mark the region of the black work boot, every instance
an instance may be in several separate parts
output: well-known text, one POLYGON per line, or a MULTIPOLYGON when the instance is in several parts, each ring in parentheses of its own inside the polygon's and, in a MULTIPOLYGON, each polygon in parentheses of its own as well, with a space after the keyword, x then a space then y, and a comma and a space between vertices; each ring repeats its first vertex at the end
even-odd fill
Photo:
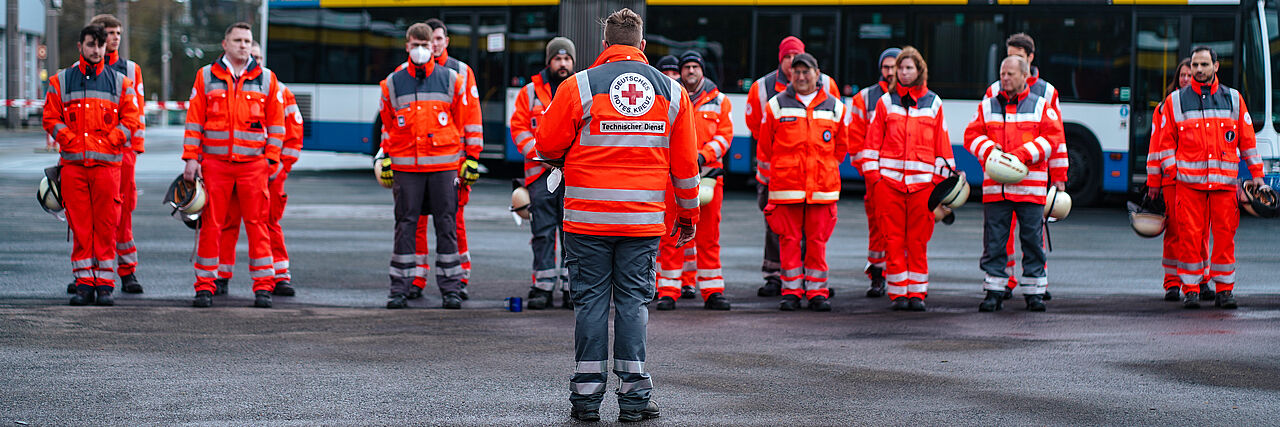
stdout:
POLYGON ((831 305, 827 297, 822 295, 818 295, 809 299, 808 304, 808 308, 813 311, 820 312, 827 312, 831 311, 831 305))
POLYGON ((1051 294, 1050 292, 1046 290, 1042 295, 1043 302, 1044 301, 1050 301, 1051 299, 1051 294))
POLYGON ((908 310, 922 312, 926 311, 926 306, 925 306, 923 298, 917 297, 911 297, 908 301, 908 310))
POLYGON ((766 284, 759 288, 758 287, 757 295, 761 297, 775 297, 781 295, 781 279, 774 277, 770 277, 766 279, 766 284))
POLYGON ((596 422, 600 420, 599 412, 598 408, 592 409, 575 407, 571 409, 570 416, 576 420, 586 422, 596 422))
POLYGON ((560 308, 573 310, 574 306, 571 297, 570 291, 566 290, 561 292, 562 296, 562 304, 560 308))
POLYGON ((985 299, 979 304, 979 312, 994 312, 1002 309, 1002 305, 1004 292, 999 291, 987 290, 985 299))
POLYGON ((904 311, 908 309, 908 298, 904 297, 899 297, 891 300, 891 310, 896 311, 904 311))
POLYGON ((1222 291, 1215 294, 1215 306, 1225 309, 1237 309, 1238 305, 1233 296, 1232 291, 1222 291))
POLYGON ((462 306, 462 299, 461 295, 457 292, 446 292, 442 297, 442 308, 449 309, 460 309, 462 306))
POLYGON ((798 309, 800 305, 800 298, 795 295, 784 295, 780 303, 780 307, 779 307, 781 311, 794 311, 798 309))
POLYGON ((711 310, 727 311, 731 309, 731 303, 724 297, 722 293, 717 292, 710 295, 704 303, 704 309, 711 310))
POLYGON ((413 285, 411 285, 407 294, 404 295, 405 298, 409 300, 414 300, 419 299, 423 297, 423 289, 413 285))
POLYGON ((1200 293, 1200 297, 1202 302, 1214 301, 1216 306, 1216 292, 1212 289, 1208 283, 1202 283, 1199 285, 1200 293))
POLYGON ((113 291, 113 287, 109 286, 95 286, 96 299, 94 304, 100 306, 114 306, 114 300, 112 295, 113 291))
POLYGON ((67 285, 67 294, 76 294, 77 288, 77 282, 73 281, 67 285))
POLYGON ((551 291, 543 290, 532 286, 527 297, 527 308, 531 310, 542 310, 553 306, 554 295, 551 291))
POLYGON ((660 412, 658 406, 654 401, 650 400, 644 408, 640 409, 620 409, 619 416, 619 422, 635 422, 660 417, 660 412))
POLYGON ((121 290, 123 293, 140 294, 144 292, 142 287, 134 274, 130 274, 120 277, 121 290))
POLYGON ((1181 300, 1181 294, 1179 286, 1174 286, 1166 289, 1166 292, 1164 298, 1165 301, 1176 302, 1181 300))
POLYGON ((1025 295, 1026 309, 1029 311, 1038 312, 1042 312, 1046 310, 1046 306, 1043 301, 1043 295, 1037 294, 1031 295, 1025 295))
POLYGON ((692 299, 698 296, 697 292, 693 286, 682 286, 682 290, 681 293, 680 298, 687 299, 692 299))
POLYGON ((1187 292, 1184 296, 1183 303, 1183 307, 1189 309, 1196 309, 1200 308, 1200 300, 1198 292, 1187 292))
POLYGON ((215 291, 211 294, 216 295, 224 295, 228 293, 228 287, 229 279, 223 278, 218 278, 214 280, 215 287, 215 291))
POLYGON ((672 297, 668 296, 661 296, 657 301, 655 305, 656 309, 660 311, 668 311, 676 309, 675 301, 672 297))
POLYGON ((402 309, 408 306, 407 300, 409 300, 405 294, 392 294, 389 298, 386 304, 386 309, 402 309))
POLYGON ((1012 299, 1013 295, 1013 288, 1007 288, 1003 291, 1002 298, 1004 300, 1008 300, 1012 299))
POLYGON ((866 271, 871 281, 870 286, 866 293, 866 297, 871 298, 878 298, 884 296, 886 293, 886 280, 883 274, 883 269, 873 266, 869 266, 866 271))
POLYGON ((464 301, 469 299, 470 298, 469 293, 467 286, 468 284, 464 282, 462 288, 457 292, 460 299, 464 301))
POLYGON ((193 307, 202 308, 212 307, 212 299, 213 293, 209 291, 205 290, 200 290, 202 291, 197 291, 192 303, 193 307))
POLYGON ((70 299, 69 304, 73 306, 81 306, 88 305, 94 302, 96 293, 93 286, 85 285, 81 286, 77 284, 75 291, 75 295, 70 299))
POLYGON ((296 295, 296 291, 289 280, 282 280, 275 283, 273 290, 270 292, 274 295, 279 296, 289 296, 291 297, 296 295))
POLYGON ((271 292, 266 290, 259 290, 254 292, 255 298, 254 303, 254 307, 263 308, 272 308, 271 292))

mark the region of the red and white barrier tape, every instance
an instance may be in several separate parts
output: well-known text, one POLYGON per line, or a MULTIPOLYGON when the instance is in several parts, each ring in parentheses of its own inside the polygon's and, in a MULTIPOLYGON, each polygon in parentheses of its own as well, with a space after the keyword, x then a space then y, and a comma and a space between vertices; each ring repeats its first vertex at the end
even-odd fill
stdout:
MULTIPOLYGON (((145 110, 150 111, 165 110, 176 111, 187 110, 188 101, 149 101, 145 103, 145 110)), ((43 107, 45 102, 43 99, 7 99, 3 101, 4 107, 43 107)))

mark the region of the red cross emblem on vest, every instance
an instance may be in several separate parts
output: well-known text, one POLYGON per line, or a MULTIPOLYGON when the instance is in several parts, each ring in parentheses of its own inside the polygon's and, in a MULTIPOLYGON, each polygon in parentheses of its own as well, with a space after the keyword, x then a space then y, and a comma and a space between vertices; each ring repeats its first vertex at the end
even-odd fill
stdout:
POLYGON ((636 104, 637 99, 644 96, 644 92, 637 90, 636 84, 629 84, 629 88, 621 93, 622 97, 627 98, 629 104, 636 104))

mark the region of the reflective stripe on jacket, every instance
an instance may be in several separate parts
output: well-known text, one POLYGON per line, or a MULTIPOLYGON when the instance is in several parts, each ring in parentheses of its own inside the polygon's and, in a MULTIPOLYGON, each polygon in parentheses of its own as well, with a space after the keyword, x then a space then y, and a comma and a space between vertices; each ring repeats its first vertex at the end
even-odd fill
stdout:
MULTIPOLYGON (((1262 177, 1264 170, 1257 150, 1252 120, 1242 97, 1238 91, 1219 84, 1216 76, 1212 84, 1204 85, 1195 82, 1172 93, 1163 101, 1166 105, 1160 123, 1163 128, 1159 133, 1159 147, 1151 149, 1156 154, 1157 164, 1166 165, 1167 175, 1195 189, 1204 190, 1235 189, 1240 162, 1243 158, 1252 177, 1262 177)), ((1148 181, 1154 177, 1149 173, 1148 181)))
POLYGON ((247 162, 265 158, 273 162, 279 161, 286 130, 284 124, 283 102, 274 73, 251 60, 238 78, 234 77, 220 59, 210 65, 203 66, 197 73, 187 113, 182 159, 213 158, 235 162, 247 162))
POLYGON ((789 88, 768 101, 765 108, 765 119, 759 127, 757 150, 757 158, 772 165, 763 182, 768 183, 768 202, 776 204, 829 204, 838 201, 841 187, 839 166, 847 154, 846 133, 844 104, 837 98, 832 97, 820 90, 807 106, 799 100, 793 88, 789 88))
POLYGON ((847 136, 849 152, 851 159, 851 164, 856 167, 865 176, 863 170, 865 143, 867 128, 876 103, 889 89, 888 82, 882 80, 873 85, 863 89, 852 97, 846 107, 846 120, 848 128, 847 136))
POLYGON ((1015 99, 1005 103, 1003 94, 985 99, 979 104, 977 114, 965 129, 964 138, 966 148, 977 157, 980 164, 985 164, 985 160, 997 150, 1014 155, 1027 166, 1028 174, 1022 181, 1010 184, 1002 184, 991 179, 984 171, 982 190, 984 203, 1001 201, 1024 202, 1044 204, 1050 182, 1049 165, 1054 146, 1052 141, 1060 139, 1063 131, 1054 111, 1047 100, 1025 89, 1015 99))
POLYGON ((524 164, 524 177, 527 184, 535 180, 545 172, 547 167, 541 162, 534 161, 536 140, 535 133, 545 108, 550 103, 552 98, 550 84, 544 80, 544 73, 540 73, 532 77, 532 82, 527 84, 522 88, 515 101, 515 107, 509 123, 512 138, 517 148, 525 159, 524 164))
POLYGON ((691 104, 685 91, 678 83, 649 66, 643 52, 632 46, 614 45, 605 49, 591 68, 577 73, 562 83, 536 131, 536 151, 541 158, 564 159, 564 231, 583 234, 617 236, 661 236, 667 231, 664 221, 667 184, 673 184, 680 217, 696 223, 698 219, 698 191, 697 144, 693 127, 691 104))
MULTIPOLYGON (((1038 77, 1038 68, 1032 66, 1032 75, 1026 79, 1029 92, 1047 100, 1049 108, 1053 113, 1053 119, 1058 122, 1059 127, 1063 127, 1063 118, 1059 103, 1059 93, 1053 85, 1038 77)), ((1053 152, 1049 158, 1048 169, 1050 182, 1066 182, 1069 165, 1069 157, 1064 134, 1059 137, 1048 138, 1053 147, 1053 152)), ((983 100, 993 97, 1001 91, 1000 82, 996 81, 989 86, 983 100)))
POLYGON ((882 96, 877 102, 867 133, 863 164, 866 180, 873 183, 882 178, 887 180, 889 185, 901 192, 912 193, 932 188, 932 184, 940 181, 949 175, 942 172, 944 164, 954 166, 954 158, 944 118, 942 99, 922 85, 911 88, 899 87, 895 90, 882 96), (909 107, 903 103, 908 99, 915 103, 909 107))
POLYGON ((689 94, 693 111, 693 119, 695 131, 695 140, 699 142, 699 152, 704 158, 706 162, 703 168, 723 168, 723 157, 729 149, 733 135, 733 127, 730 117, 732 107, 727 97, 720 92, 715 84, 704 77, 701 86, 697 92, 689 94))
MULTIPOLYGON (((107 67, 123 74, 132 82, 140 110, 144 104, 146 99, 143 89, 143 81, 140 66, 131 60, 120 60, 117 52, 109 52, 104 60, 107 67)), ((125 147, 131 149, 136 152, 141 153, 145 151, 145 120, 139 119, 140 127, 133 132, 126 143, 125 147)))
POLYGON ((456 124, 458 118, 465 115, 464 84, 455 71, 430 62, 420 66, 410 67, 391 73, 381 84, 382 96, 380 112, 384 126, 387 130, 388 138, 383 145, 395 171, 422 172, 432 172, 456 169, 459 163, 464 157, 463 142, 459 135, 461 130, 456 124))
POLYGON ((294 94, 285 84, 279 83, 280 94, 284 102, 284 122, 286 130, 281 153, 281 160, 290 166, 297 161, 300 156, 303 147, 304 127, 304 120, 294 94))
POLYGON ((105 165, 120 165, 128 138, 141 128, 141 111, 132 82, 124 75, 106 67, 102 63, 87 65, 82 59, 71 67, 59 71, 50 78, 43 113, 43 128, 58 142, 62 164, 78 164, 86 166, 105 165))
MULTIPOLYGON (((754 137, 758 139, 758 128, 765 117, 763 113, 764 105, 775 96, 788 88, 789 82, 784 73, 775 70, 755 81, 749 89, 745 114, 746 125, 754 137)), ((830 96, 840 100, 838 88, 833 78, 823 73, 819 80, 819 90, 826 92, 830 96)), ((764 176, 768 174, 770 166, 767 162, 761 162, 757 161, 757 180, 764 182, 764 176)))

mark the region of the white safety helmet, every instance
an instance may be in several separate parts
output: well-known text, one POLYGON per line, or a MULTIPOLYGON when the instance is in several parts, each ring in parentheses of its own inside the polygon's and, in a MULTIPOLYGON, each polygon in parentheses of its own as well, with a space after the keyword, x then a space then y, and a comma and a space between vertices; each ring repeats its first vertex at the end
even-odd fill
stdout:
MULTIPOLYGON (((1151 208, 1147 207, 1131 202, 1127 203, 1131 225, 1136 234, 1142 237, 1149 238, 1159 237, 1164 232, 1166 225, 1166 217, 1159 207, 1151 208)), ((1144 200, 1144 204, 1151 206, 1159 202, 1152 202, 1144 200)))
POLYGON ((1015 156, 1006 152, 1002 152, 988 157, 985 163, 985 171, 988 176, 995 181, 1004 184, 1009 184, 1016 183, 1024 179, 1028 173, 1027 167, 1015 156))
POLYGON ((1237 192, 1238 202, 1241 210, 1253 216, 1263 218, 1273 218, 1280 214, 1278 210, 1280 202, 1275 191, 1270 187, 1266 185, 1259 185, 1251 181, 1243 180, 1237 185, 1237 192))
POLYGON ((383 188, 391 188, 393 183, 393 172, 390 167, 391 163, 390 159, 381 148, 375 156, 373 163, 373 171, 375 178, 383 188))
POLYGON ((58 216, 64 210, 60 188, 60 166, 55 166, 45 169, 44 176, 39 184, 37 194, 37 201, 45 211, 53 215, 58 216))
POLYGON ((936 185, 929 198, 929 208, 934 209, 940 205, 945 206, 953 210, 963 206, 969 197, 970 187, 963 172, 958 172, 945 179, 936 185))
POLYGON ((699 188, 699 206, 706 206, 710 204, 714 197, 715 189, 717 182, 717 178, 713 177, 705 177, 700 179, 699 188))
POLYGON ((174 179, 165 195, 164 202, 174 209, 172 214, 181 220, 190 228, 194 229, 198 228, 198 222, 206 202, 206 191, 201 177, 197 176, 194 182, 184 180, 181 174, 174 179))
POLYGON ((523 186, 518 186, 511 192, 511 202, 510 211, 517 215, 524 220, 530 220, 531 216, 530 209, 531 201, 529 192, 527 188, 523 186))
POLYGON ((1051 186, 1048 190, 1044 207, 1044 214, 1045 218, 1051 218, 1057 220, 1062 220, 1066 218, 1070 211, 1072 204, 1072 200, 1068 193, 1064 191, 1058 191, 1056 187, 1051 186))

